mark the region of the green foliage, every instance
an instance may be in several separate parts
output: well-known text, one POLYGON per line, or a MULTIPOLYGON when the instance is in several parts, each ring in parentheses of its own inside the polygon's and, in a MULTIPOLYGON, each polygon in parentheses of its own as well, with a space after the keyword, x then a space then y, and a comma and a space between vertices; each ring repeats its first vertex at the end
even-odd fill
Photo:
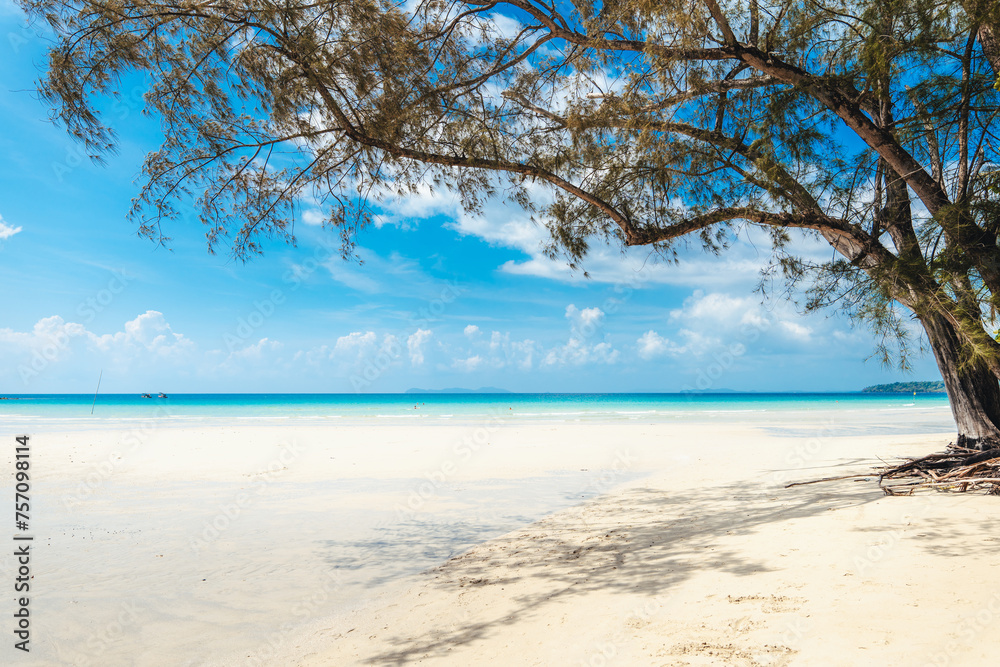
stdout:
POLYGON ((900 382, 870 386, 864 388, 862 392, 869 393, 891 393, 914 394, 937 393, 945 393, 945 386, 943 381, 925 381, 923 382, 900 382))

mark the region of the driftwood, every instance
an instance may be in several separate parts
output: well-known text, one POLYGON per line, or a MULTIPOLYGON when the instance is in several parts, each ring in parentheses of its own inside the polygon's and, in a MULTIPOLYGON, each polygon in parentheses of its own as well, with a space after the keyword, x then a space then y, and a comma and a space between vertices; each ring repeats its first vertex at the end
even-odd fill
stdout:
POLYGON ((1000 495, 1000 447, 984 451, 951 445, 943 452, 908 460, 903 463, 875 470, 879 475, 879 485, 887 495, 908 495, 919 489, 931 489, 939 491, 954 492, 982 491, 990 495, 1000 495))
POLYGON ((807 485, 825 482, 857 478, 870 478, 874 475, 870 473, 866 473, 864 474, 857 474, 824 478, 813 480, 789 483, 785 485, 785 488, 789 488, 798 486, 807 485))
POLYGON ((989 495, 1000 495, 1000 447, 983 451, 950 444, 946 451, 917 458, 905 459, 903 463, 876 468, 870 473, 830 477, 787 484, 784 488, 840 480, 877 477, 880 488, 888 495, 908 495, 922 489, 950 492, 984 492, 989 495))

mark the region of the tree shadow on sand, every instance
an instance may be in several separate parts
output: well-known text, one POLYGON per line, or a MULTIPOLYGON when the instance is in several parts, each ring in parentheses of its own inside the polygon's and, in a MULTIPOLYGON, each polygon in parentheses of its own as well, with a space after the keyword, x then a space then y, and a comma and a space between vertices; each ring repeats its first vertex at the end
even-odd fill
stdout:
POLYGON ((458 595, 468 587, 497 586, 533 592, 507 597, 510 606, 490 620, 457 617, 459 622, 428 630, 418 637, 384 637, 393 650, 369 657, 365 664, 396 665, 441 657, 460 646, 482 640, 500 628, 542 612, 542 606, 596 591, 661 596, 696 573, 710 570, 742 577, 769 570, 767 566, 723 544, 723 538, 751 534, 766 525, 814 516, 830 510, 862 505, 884 497, 875 484, 849 482, 783 489, 739 483, 673 492, 660 489, 636 488, 559 513, 474 548, 431 570, 432 585, 458 595), (621 517, 640 517, 622 526, 621 517), (530 579, 532 586, 518 586, 530 579))
POLYGON ((424 571, 435 564, 450 558, 474 545, 504 533, 514 527, 530 523, 532 517, 481 513, 450 521, 413 519, 376 525, 370 538, 359 540, 322 540, 317 543, 325 561, 337 571, 371 571, 364 579, 368 586, 375 587, 397 581, 400 577, 424 571))

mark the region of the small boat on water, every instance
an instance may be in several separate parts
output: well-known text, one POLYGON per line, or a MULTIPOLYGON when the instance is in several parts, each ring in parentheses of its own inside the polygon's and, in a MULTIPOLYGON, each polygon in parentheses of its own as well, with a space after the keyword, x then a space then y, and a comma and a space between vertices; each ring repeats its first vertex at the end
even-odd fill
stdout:
POLYGON ((144 393, 140 396, 143 398, 151 398, 152 396, 148 393, 144 393))
POLYGON ((165 393, 161 392, 158 394, 158 398, 168 398, 168 397, 165 393))

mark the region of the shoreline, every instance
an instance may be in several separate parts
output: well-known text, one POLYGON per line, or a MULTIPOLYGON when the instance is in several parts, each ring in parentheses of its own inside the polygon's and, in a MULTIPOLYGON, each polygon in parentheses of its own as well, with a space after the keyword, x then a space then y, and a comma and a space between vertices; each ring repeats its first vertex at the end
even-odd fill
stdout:
POLYGON ((41 417, 34 415, 1 415, 5 420, 0 426, 0 438, 29 432, 42 433, 113 432, 125 430, 260 428, 264 429, 361 428, 378 429, 397 426, 406 428, 473 427, 496 424, 512 427, 547 426, 683 426, 714 426, 720 423, 729 427, 785 429, 797 428, 801 431, 821 431, 829 433, 832 428, 883 429, 890 435, 950 434, 954 429, 949 405, 886 407, 871 406, 862 408, 725 410, 698 409, 665 411, 655 414, 638 413, 606 414, 515 413, 499 410, 458 415, 412 414, 400 415, 277 415, 273 416, 169 414, 127 416, 41 417))

